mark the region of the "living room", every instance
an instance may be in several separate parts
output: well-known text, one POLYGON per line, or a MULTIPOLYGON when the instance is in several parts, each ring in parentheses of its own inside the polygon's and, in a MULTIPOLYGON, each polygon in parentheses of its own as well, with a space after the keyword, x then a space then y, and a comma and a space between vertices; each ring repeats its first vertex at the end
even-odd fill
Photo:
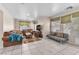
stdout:
POLYGON ((1 4, 0 5, 0 28, 1 26, 0 31, 0 54, 7 55, 7 54, 12 55, 58 55, 58 54, 62 55, 75 54, 73 55, 79 54, 79 50, 78 52, 79 47, 76 47, 79 45, 78 41, 79 42, 78 38, 79 26, 78 27, 79 23, 79 19, 78 21, 79 13, 79 4, 69 3, 3 3, 1 4), (62 10, 58 10, 60 9, 62 8, 62 10))

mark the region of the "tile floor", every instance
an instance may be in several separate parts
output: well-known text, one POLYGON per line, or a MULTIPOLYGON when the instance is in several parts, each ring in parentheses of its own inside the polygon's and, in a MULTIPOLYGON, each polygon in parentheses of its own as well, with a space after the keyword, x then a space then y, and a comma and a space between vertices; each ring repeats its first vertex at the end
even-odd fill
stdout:
POLYGON ((47 39, 43 39, 39 41, 28 43, 26 44, 13 46, 4 48, 0 48, 0 55, 78 55, 79 53, 79 47, 73 46, 69 44, 61 44, 54 41, 46 38, 47 39))

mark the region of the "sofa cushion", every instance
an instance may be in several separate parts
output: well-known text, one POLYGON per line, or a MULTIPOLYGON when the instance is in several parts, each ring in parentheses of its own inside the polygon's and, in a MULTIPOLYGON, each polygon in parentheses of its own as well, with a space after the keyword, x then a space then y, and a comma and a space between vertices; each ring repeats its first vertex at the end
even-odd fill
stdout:
POLYGON ((57 34, 57 32, 52 32, 51 35, 56 36, 57 34))
POLYGON ((13 34, 12 33, 9 37, 9 39, 7 39, 11 42, 15 42, 14 41, 16 38, 17 37, 13 34))
POLYGON ((9 36, 9 41, 12 42, 16 41, 20 41, 24 38, 19 34, 14 33, 9 36))
POLYGON ((66 39, 64 38, 54 36, 55 39, 60 41, 64 41, 66 39))
POLYGON ((47 35, 48 38, 58 42, 62 42, 63 43, 68 41, 69 40, 63 37, 54 36, 50 34, 47 35))
POLYGON ((8 32, 4 32, 3 36, 9 36, 11 34, 8 32))
POLYGON ((57 33, 57 35, 55 36, 63 38, 63 33, 57 33))
POLYGON ((22 36, 18 34, 16 39, 18 39, 15 41, 22 41, 23 37, 22 36))

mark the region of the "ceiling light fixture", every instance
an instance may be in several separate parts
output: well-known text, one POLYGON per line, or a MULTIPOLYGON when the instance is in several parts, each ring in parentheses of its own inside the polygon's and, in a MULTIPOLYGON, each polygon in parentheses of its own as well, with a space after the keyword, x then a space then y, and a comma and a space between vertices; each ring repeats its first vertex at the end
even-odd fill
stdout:
POLYGON ((67 10, 74 9, 72 8, 74 7, 70 6, 66 8, 67 10))

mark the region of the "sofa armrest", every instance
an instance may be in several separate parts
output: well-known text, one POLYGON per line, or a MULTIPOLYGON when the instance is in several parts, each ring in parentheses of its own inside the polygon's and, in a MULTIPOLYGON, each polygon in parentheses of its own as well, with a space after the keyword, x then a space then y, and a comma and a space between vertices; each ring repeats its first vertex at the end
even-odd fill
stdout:
POLYGON ((9 41, 7 36, 2 38, 3 42, 8 42, 9 41))
POLYGON ((63 38, 67 39, 68 40, 69 39, 69 35, 68 34, 64 34, 63 38))

